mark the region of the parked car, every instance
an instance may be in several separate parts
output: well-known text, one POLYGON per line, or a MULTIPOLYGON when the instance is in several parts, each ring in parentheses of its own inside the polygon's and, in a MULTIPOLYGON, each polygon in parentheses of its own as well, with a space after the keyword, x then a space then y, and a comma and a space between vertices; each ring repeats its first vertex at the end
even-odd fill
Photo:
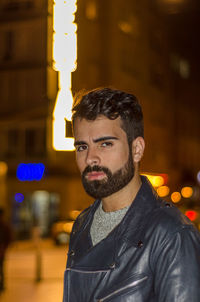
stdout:
POLYGON ((53 223, 51 231, 52 237, 56 245, 68 244, 69 242, 70 234, 72 230, 73 225, 76 218, 80 213, 81 211, 76 210, 69 212, 69 219, 61 219, 53 223))

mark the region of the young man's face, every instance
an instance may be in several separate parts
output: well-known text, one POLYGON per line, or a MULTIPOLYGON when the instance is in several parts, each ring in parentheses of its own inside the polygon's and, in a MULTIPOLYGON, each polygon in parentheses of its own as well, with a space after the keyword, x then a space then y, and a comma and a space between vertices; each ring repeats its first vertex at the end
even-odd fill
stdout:
POLYGON ((134 175, 134 168, 131 148, 129 147, 126 134, 120 125, 120 117, 112 121, 104 116, 99 116, 95 121, 89 121, 85 119, 76 118, 74 125, 74 132, 76 152, 77 164, 82 176, 83 185, 87 193, 95 198, 101 198, 109 196, 118 191, 128 184, 134 175))

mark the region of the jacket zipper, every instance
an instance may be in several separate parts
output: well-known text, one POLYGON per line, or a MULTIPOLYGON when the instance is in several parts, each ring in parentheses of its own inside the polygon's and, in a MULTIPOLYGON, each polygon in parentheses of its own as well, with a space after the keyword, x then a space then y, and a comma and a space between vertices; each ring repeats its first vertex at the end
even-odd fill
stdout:
POLYGON ((75 269, 68 268, 65 270, 72 271, 82 273, 88 274, 95 273, 105 272, 109 272, 111 270, 101 270, 91 271, 87 271, 75 269))
POLYGON ((102 298, 98 300, 98 302, 102 302, 107 300, 109 298, 130 287, 135 286, 139 284, 143 281, 147 279, 148 277, 146 276, 142 278, 142 279, 134 281, 127 285, 116 290, 110 294, 105 297, 102 298))

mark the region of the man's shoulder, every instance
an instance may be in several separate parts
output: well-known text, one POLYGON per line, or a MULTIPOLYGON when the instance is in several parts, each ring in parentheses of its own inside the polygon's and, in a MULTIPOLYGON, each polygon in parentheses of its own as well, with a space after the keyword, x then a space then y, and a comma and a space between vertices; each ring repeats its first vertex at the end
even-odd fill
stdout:
POLYGON ((183 230, 190 230, 195 232, 197 231, 198 232, 193 224, 173 203, 164 201, 165 200, 160 200, 160 204, 152 214, 151 217, 151 223, 154 227, 155 229, 159 230, 163 233, 167 232, 169 236, 175 233, 180 232, 183 230))
POLYGON ((137 213, 139 212, 138 216, 142 222, 141 223, 142 225, 148 223, 148 221, 151 221, 151 225, 156 229, 159 227, 167 228, 169 231, 172 230, 172 232, 176 229, 187 227, 192 227, 192 223, 172 202, 163 200, 164 199, 160 198, 156 192, 146 178, 142 177, 142 186, 137 198, 133 204, 132 211, 137 213))

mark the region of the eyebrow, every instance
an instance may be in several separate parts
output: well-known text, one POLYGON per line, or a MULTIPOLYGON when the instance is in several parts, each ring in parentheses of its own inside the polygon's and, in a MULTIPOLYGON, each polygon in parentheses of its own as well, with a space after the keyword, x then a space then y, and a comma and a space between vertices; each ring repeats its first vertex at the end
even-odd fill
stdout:
MULTIPOLYGON (((113 136, 103 136, 105 137, 101 137, 93 140, 94 143, 97 143, 102 141, 111 140, 118 140, 118 138, 113 136)), ((86 145, 88 144, 84 141, 75 141, 74 146, 85 145, 86 145)))
POLYGON ((108 140, 118 140, 118 138, 113 136, 103 136, 105 137, 101 137, 93 140, 94 144, 95 143, 108 140))
POLYGON ((84 141, 75 141, 74 146, 84 145, 88 144, 84 141))

